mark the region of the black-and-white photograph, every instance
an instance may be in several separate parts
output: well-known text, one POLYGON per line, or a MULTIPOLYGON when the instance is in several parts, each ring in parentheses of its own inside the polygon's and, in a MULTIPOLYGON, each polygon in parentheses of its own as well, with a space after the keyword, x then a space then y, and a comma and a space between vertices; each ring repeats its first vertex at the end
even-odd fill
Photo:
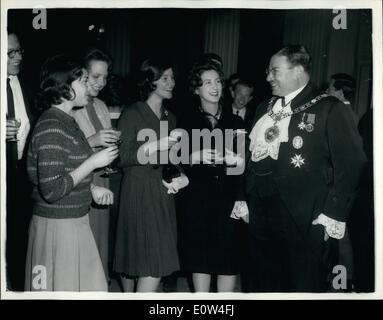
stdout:
POLYGON ((281 293, 281 299, 295 293, 303 300, 309 293, 326 293, 325 299, 382 297, 380 242, 382 231, 377 202, 378 185, 377 152, 381 152, 376 127, 381 116, 382 90, 382 7, 381 1, 307 1, 242 1, 239 7, 234 1, 153 1, 135 6, 134 1, 100 2, 33 1, 2 1, 1 12, 1 177, 1 295, 3 299, 55 298, 56 292, 94 294, 96 299, 113 294, 121 300, 133 293, 144 300, 147 293, 158 293, 162 300, 195 294, 195 299, 223 298, 252 299, 271 293, 281 293))

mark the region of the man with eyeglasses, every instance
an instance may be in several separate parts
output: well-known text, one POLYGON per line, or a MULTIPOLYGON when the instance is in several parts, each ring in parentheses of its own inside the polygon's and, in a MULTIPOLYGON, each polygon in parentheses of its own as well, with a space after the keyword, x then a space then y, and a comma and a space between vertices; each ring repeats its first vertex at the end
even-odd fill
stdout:
POLYGON ((15 291, 22 291, 24 288, 25 258, 28 232, 28 225, 31 211, 30 190, 30 185, 27 177, 26 164, 26 154, 28 139, 33 121, 32 111, 29 102, 30 97, 26 93, 23 81, 19 76, 23 55, 17 35, 9 30, 8 35, 7 84, 7 105, 6 128, 6 151, 7 169, 6 174, 7 214, 6 218, 7 224, 6 253, 7 289, 15 291))
POLYGON ((290 45, 284 47, 272 56, 266 74, 274 97, 258 106, 249 137, 248 159, 246 173, 246 188, 248 197, 250 245, 253 256, 252 266, 253 276, 252 291, 273 292, 323 292, 328 290, 328 277, 332 272, 332 265, 338 240, 344 236, 346 220, 354 200, 362 169, 366 162, 361 139, 351 115, 338 99, 318 92, 310 80, 310 55, 302 45, 290 45))

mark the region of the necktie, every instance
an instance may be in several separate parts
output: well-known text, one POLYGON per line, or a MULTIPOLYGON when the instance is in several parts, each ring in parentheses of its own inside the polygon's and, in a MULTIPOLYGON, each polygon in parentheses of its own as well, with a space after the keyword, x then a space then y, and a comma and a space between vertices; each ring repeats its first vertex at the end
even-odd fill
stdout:
POLYGON ((14 118, 15 116, 15 110, 13 94, 10 84, 10 78, 7 78, 7 96, 8 110, 7 114, 8 118, 14 118))
POLYGON ((282 104, 282 108, 285 108, 286 107, 285 98, 286 97, 281 97, 282 101, 281 100, 282 104))

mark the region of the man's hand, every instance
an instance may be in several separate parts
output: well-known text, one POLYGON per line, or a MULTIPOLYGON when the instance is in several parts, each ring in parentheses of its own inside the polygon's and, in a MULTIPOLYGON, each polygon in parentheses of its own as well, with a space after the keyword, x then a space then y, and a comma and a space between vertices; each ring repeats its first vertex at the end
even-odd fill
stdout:
POLYGON ((249 212, 247 204, 245 201, 236 201, 235 203, 232 211, 230 217, 234 219, 242 219, 245 223, 249 223, 249 212))
MULTIPOLYGON (((329 238, 329 236, 326 230, 325 226, 323 226, 324 232, 324 241, 327 241, 329 238)), ((312 224, 315 225, 316 225, 320 224, 318 220, 318 218, 314 220, 313 220, 312 224)))
POLYGON ((6 120, 6 140, 8 140, 15 139, 19 129, 20 125, 14 120, 6 120))

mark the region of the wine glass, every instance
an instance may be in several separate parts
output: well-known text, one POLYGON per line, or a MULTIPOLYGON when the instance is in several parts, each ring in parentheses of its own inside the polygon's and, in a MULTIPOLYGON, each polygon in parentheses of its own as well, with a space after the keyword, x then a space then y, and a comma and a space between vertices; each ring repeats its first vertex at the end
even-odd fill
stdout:
MULTIPOLYGON (((18 129, 21 125, 21 119, 12 117, 7 117, 7 121, 9 122, 18 129)), ((17 131, 14 136, 14 137, 7 139, 8 142, 16 142, 18 141, 17 136, 17 131)))
MULTIPOLYGON (((113 164, 113 163, 115 160, 113 162, 104 168, 104 172, 102 176, 104 177, 108 177, 110 174, 117 173, 118 171, 118 170, 113 164)), ((113 130, 118 137, 119 139, 114 142, 113 144, 119 147, 121 143, 120 136, 121 138, 121 131, 114 127, 111 127, 107 129, 109 130, 113 130)))

